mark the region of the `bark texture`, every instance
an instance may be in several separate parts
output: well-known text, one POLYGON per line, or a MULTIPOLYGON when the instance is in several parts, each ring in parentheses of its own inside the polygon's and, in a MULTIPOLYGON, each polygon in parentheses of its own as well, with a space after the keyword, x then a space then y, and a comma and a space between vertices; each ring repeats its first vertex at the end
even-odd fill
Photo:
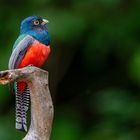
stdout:
POLYGON ((50 135, 51 133, 53 117, 53 105, 48 86, 48 72, 33 66, 29 66, 21 69, 8 70, 0 72, 0 84, 7 84, 14 81, 25 81, 28 85, 30 90, 31 104, 31 122, 29 130, 27 134, 23 139, 24 140, 49 140, 50 135))

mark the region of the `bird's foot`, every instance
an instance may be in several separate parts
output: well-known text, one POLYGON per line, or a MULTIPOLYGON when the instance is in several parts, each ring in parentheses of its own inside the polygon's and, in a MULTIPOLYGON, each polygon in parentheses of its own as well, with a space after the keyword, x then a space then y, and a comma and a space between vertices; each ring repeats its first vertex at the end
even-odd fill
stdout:
POLYGON ((35 66, 33 64, 29 64, 27 67, 35 66))

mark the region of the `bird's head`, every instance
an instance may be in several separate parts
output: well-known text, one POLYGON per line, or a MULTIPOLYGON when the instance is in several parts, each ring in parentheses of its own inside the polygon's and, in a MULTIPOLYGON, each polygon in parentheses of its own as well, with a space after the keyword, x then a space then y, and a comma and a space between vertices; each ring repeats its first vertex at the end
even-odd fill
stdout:
POLYGON ((25 18, 21 23, 20 29, 20 33, 23 34, 28 34, 32 36, 38 40, 45 44, 48 44, 49 42, 48 30, 46 26, 46 25, 48 22, 48 20, 44 19, 39 16, 32 16, 25 18))

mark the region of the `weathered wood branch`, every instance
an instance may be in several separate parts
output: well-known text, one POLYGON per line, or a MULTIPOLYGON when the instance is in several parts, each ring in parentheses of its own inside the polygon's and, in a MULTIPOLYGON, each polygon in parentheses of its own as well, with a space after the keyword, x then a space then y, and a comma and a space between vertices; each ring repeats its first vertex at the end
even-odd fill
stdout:
POLYGON ((0 72, 0 84, 6 84, 15 81, 25 81, 28 85, 30 90, 31 104, 31 122, 29 130, 27 134, 23 139, 24 140, 49 140, 50 135, 52 126, 53 116, 53 107, 52 100, 50 94, 50 92, 48 86, 48 72, 38 68, 36 67, 31 66, 20 69, 18 69, 3 71, 0 72))

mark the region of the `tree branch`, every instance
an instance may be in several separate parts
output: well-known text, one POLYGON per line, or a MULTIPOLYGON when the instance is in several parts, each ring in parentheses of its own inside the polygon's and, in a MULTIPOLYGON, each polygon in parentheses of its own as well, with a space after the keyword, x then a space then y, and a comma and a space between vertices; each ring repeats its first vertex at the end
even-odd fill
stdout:
POLYGON ((14 81, 25 81, 28 85, 30 90, 31 104, 31 122, 29 130, 27 134, 23 139, 24 140, 49 140, 50 135, 52 126, 53 116, 53 107, 52 100, 50 94, 50 92, 48 86, 48 72, 38 68, 36 67, 30 66, 20 69, 8 70, 0 72, 0 84, 7 84, 14 81))

